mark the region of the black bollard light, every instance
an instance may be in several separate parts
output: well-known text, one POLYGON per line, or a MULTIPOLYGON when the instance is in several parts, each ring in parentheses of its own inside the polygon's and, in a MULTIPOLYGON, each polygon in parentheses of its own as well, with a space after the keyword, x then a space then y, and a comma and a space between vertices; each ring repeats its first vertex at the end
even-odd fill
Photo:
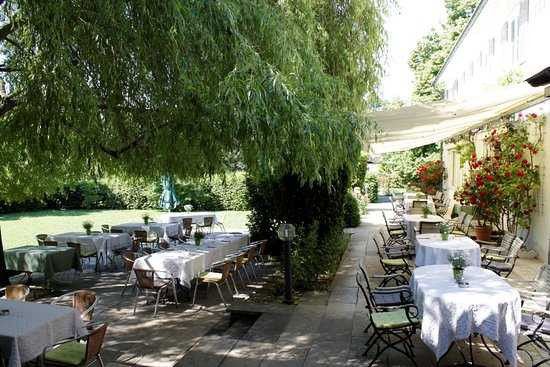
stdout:
POLYGON ((279 225, 277 232, 279 239, 283 241, 283 255, 284 275, 285 285, 284 302, 288 304, 293 304, 292 295, 292 277, 290 255, 290 243, 296 237, 295 228, 292 224, 282 223, 284 224, 279 225))

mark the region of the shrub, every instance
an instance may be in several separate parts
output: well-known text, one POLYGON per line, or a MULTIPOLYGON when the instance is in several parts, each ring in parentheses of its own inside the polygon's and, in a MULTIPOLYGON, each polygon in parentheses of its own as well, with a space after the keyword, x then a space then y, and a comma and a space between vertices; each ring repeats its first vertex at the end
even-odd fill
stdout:
POLYGON ((349 192, 345 195, 343 209, 343 213, 344 223, 346 227, 356 227, 360 225, 361 220, 359 207, 358 202, 354 196, 349 192))
POLYGON ((355 170, 354 178, 352 184, 352 188, 359 188, 363 194, 364 192, 365 194, 365 179, 367 175, 368 163, 368 158, 366 155, 362 155, 358 161, 357 166, 355 170))
MULTIPOLYGON (((349 186, 349 175, 347 170, 342 169, 338 179, 329 184, 323 183, 316 183, 309 185, 303 185, 297 176, 287 175, 276 181, 247 179, 247 183, 249 194, 249 205, 251 212, 249 219, 249 226, 253 239, 267 238, 277 245, 276 232, 277 226, 283 222, 294 224, 297 228, 298 236, 295 241, 292 252, 294 265, 293 272, 295 288, 305 290, 314 288, 324 279, 330 278, 337 267, 343 251, 343 227, 344 202, 349 186)), ((281 246, 270 246, 277 249, 281 246)))
POLYGON ((223 175, 215 176, 210 182, 210 190, 215 197, 219 204, 220 208, 219 210, 248 210, 248 193, 246 183, 246 176, 244 172, 236 172, 223 175))
POLYGON ((365 182, 366 190, 366 194, 367 192, 369 202, 373 203, 378 201, 378 197, 379 187, 378 178, 375 174, 369 173, 366 177, 365 182))

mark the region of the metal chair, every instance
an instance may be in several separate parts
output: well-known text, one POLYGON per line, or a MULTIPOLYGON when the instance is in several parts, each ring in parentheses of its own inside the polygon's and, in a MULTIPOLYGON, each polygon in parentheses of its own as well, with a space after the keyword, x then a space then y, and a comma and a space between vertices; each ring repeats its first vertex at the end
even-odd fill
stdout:
POLYGON ((453 234, 460 235, 468 235, 470 229, 471 223, 473 220, 473 216, 470 214, 466 214, 462 222, 455 226, 455 227, 451 233, 453 234))
POLYGON ((110 231, 110 233, 123 233, 125 232, 121 229, 115 228, 111 228, 110 231))
POLYGON ((507 253, 509 250, 513 242, 516 237, 516 235, 510 232, 507 232, 501 237, 500 242, 496 241, 491 241, 475 240, 481 246, 482 258, 490 258, 494 255, 498 256, 503 253, 507 253))
POLYGON ((482 259, 482 267, 491 270, 500 276, 504 275, 506 279, 512 272, 515 266, 518 257, 519 251, 524 245, 524 240, 518 237, 516 237, 513 241, 506 256, 498 255, 490 255, 490 257, 484 256, 482 259))
POLYGON ((135 230, 133 238, 139 249, 143 252, 150 253, 154 252, 154 247, 158 247, 159 238, 156 232, 153 232, 149 235, 147 231, 141 230, 135 230))
POLYGON ((110 233, 110 226, 107 224, 103 224, 102 226, 101 224, 101 229, 103 233, 110 233))
POLYGON ((214 222, 214 217, 210 216, 207 216, 203 218, 203 223, 201 224, 196 224, 197 229, 202 229, 206 228, 208 229, 208 233, 211 233, 212 231, 213 226, 214 222))
POLYGON ((369 276, 365 268, 359 264, 358 266, 363 276, 363 279, 367 288, 368 294, 376 308, 381 307, 396 306, 406 304, 412 304, 412 293, 408 284, 408 279, 401 274, 383 275, 375 275, 372 277, 383 279, 381 284, 377 287, 371 287, 369 276), (386 286, 390 281, 394 281, 399 286, 386 286))
POLYGON ((154 310, 154 317, 157 313, 157 310, 161 295, 167 296, 168 288, 172 290, 175 300, 176 308, 178 305, 176 283, 173 277, 169 276, 166 272, 162 271, 150 270, 133 269, 136 277, 136 282, 137 290, 134 303, 134 309, 133 314, 135 314, 140 293, 145 293, 146 298, 151 293, 155 296, 156 300, 154 310), (159 277, 158 274, 166 274, 167 276, 163 277, 159 277))
POLYGON ((95 259, 95 272, 99 272, 100 258, 103 258, 99 254, 95 246, 89 246, 91 245, 83 246, 82 244, 74 242, 67 242, 68 247, 74 248, 80 259, 95 259))
POLYGON ((45 239, 42 244, 42 246, 49 246, 56 247, 58 246, 58 242, 57 241, 45 239))
POLYGON ((365 300, 368 311, 369 322, 365 330, 368 331, 372 326, 373 332, 366 343, 367 348, 364 353, 365 357, 373 346, 377 346, 376 350, 377 352, 368 366, 372 366, 386 350, 392 349, 404 355, 416 366, 415 355, 413 349, 413 344, 411 338, 420 326, 421 322, 419 317, 417 308, 413 305, 409 304, 398 306, 392 306, 388 307, 376 306, 361 283, 359 273, 356 273, 356 281, 365 300), (383 347, 379 349, 379 343, 382 343, 383 347))
POLYGON ((192 305, 196 304, 195 303, 197 290, 199 283, 214 284, 225 307, 227 308, 227 304, 224 298, 221 290, 220 285, 225 283, 232 294, 232 292, 228 282, 230 272, 233 266, 232 261, 225 261, 221 266, 221 272, 215 272, 211 271, 203 273, 198 276, 196 280, 195 287, 193 294, 193 298, 192 305))
POLYGON ((379 258, 380 263, 386 275, 391 274, 402 272, 411 275, 410 266, 404 257, 409 256, 401 251, 395 252, 387 251, 381 247, 375 237, 373 237, 373 241, 375 245, 379 258))
POLYGON ((39 246, 44 246, 44 241, 46 241, 48 237, 48 234, 38 234, 37 236, 36 234, 36 238, 39 246))
POLYGON ((382 211, 382 213, 387 231, 391 238, 395 239, 400 238, 405 238, 406 236, 406 232, 403 227, 400 223, 397 223, 390 225, 384 211, 382 211))
POLYGON ((421 234, 434 233, 439 233, 439 223, 421 221, 419 225, 419 233, 421 234))
POLYGON ((79 290, 70 292, 56 298, 50 304, 61 305, 70 305, 71 307, 76 309, 80 312, 82 321, 91 322, 93 318, 93 314, 96 307, 99 301, 99 297, 97 296, 96 292, 89 290, 79 290))
POLYGON ((86 335, 70 339, 63 340, 45 348, 41 356, 41 365, 46 366, 50 365, 57 366, 69 366, 73 367, 88 366, 95 362, 99 363, 100 367, 104 367, 104 363, 101 357, 101 352, 106 331, 108 324, 100 324, 94 328, 86 335))
MULTIPOLYGON (((126 289, 130 281, 132 273, 133 267, 135 261, 138 257, 139 256, 137 252, 126 251, 122 253, 122 257, 124 264, 124 268, 127 273, 128 273, 126 281, 123 289, 121 293, 121 297, 123 297, 126 289)), ((135 290, 135 281, 134 283, 134 292, 135 290)))

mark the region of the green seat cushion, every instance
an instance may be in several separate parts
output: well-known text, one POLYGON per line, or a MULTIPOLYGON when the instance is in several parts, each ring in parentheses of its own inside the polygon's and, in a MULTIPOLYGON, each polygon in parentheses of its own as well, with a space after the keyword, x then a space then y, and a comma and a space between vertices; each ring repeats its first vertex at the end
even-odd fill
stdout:
POLYGON ((385 265, 392 266, 404 266, 408 265, 404 261, 404 260, 400 258, 398 259, 383 259, 382 261, 385 265))
POLYGON ((496 255, 489 255, 491 254, 485 256, 485 258, 486 260, 502 262, 506 261, 506 258, 502 256, 496 255))
MULTIPOLYGON (((405 309, 398 309, 398 310, 386 312, 376 312, 372 313, 371 317, 374 325, 377 329, 390 329, 408 326, 412 325, 407 317, 405 309)), ((414 324, 420 323, 420 319, 411 317, 414 324)))
POLYGON ((46 360, 58 363, 72 365, 77 366, 82 364, 85 362, 86 354, 86 344, 82 344, 74 341, 62 344, 56 348, 51 350, 47 352, 45 356, 46 360))

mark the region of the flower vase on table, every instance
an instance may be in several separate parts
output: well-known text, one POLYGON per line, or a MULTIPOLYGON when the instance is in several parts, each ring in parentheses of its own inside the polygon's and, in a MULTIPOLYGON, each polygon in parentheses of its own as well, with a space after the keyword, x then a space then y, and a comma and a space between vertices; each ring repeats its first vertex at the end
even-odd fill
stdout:
POLYGON ((195 231, 194 238, 195 244, 197 247, 201 245, 202 240, 204 239, 205 235, 203 232, 199 231, 197 231, 196 233, 195 231))
POLYGON ((422 214, 423 218, 427 218, 431 213, 430 209, 426 206, 425 205, 422 209, 422 214))
POLYGON ((457 284, 463 283, 464 279, 464 269, 468 266, 466 258, 462 251, 458 251, 448 256, 450 257, 448 259, 452 267, 453 277, 457 284))
POLYGON ((91 235, 91 230, 93 226, 92 222, 88 221, 84 221, 82 225, 85 231, 86 235, 91 235))
POLYGON ((439 230, 441 235, 441 239, 446 242, 449 238, 450 231, 450 227, 448 223, 441 223, 439 226, 439 230))

